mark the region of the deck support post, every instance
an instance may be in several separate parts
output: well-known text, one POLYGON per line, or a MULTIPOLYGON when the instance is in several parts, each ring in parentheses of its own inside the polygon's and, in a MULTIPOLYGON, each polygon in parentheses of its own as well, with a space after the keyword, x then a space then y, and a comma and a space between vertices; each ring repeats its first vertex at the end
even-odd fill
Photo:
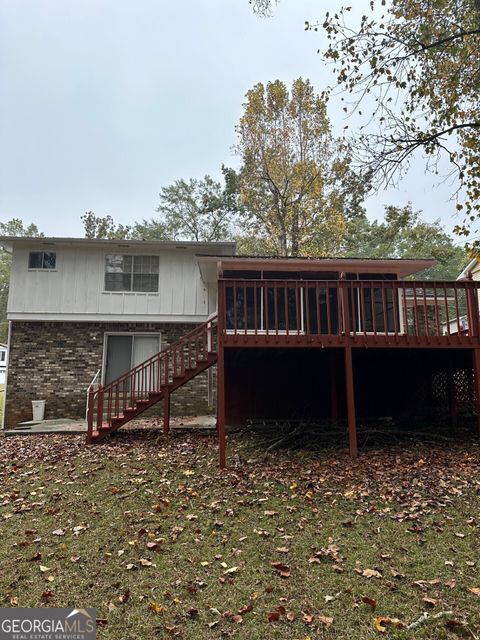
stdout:
POLYGON ((92 386, 90 386, 88 396, 87 422, 87 433, 86 444, 92 444, 93 430, 93 425, 94 403, 94 391, 92 386))
POLYGON ((225 383, 224 360, 224 350, 223 346, 219 346, 217 364, 217 430, 219 442, 219 458, 220 468, 223 469, 226 467, 226 446, 225 423, 225 383))
POLYGON ((104 389, 103 385, 99 385, 97 395, 98 399, 97 406, 97 430, 99 431, 103 424, 104 402, 104 389))
POLYGON ((337 390, 336 367, 335 356, 335 352, 331 352, 329 356, 330 380, 330 416, 332 423, 338 423, 338 407, 337 390))
POLYGON ((346 387, 347 413, 348 424, 349 446, 350 456, 355 459, 358 455, 357 440, 356 417, 355 408, 354 385, 352 355, 352 350, 351 346, 345 346, 345 365, 346 387))
POLYGON ((217 307, 218 311, 217 320, 217 430, 219 445, 219 464, 221 469, 226 468, 226 445, 225 422, 225 359, 224 336, 225 304, 225 284, 222 279, 224 275, 220 261, 217 265, 218 283, 218 303, 217 307))
POLYGON ((473 351, 474 385, 475 402, 477 415, 477 427, 480 435, 480 349, 476 347, 473 351))
POLYGON ((164 397, 163 402, 164 402, 163 411, 164 409, 163 416, 163 433, 165 437, 168 437, 170 430, 170 390, 167 388, 164 393, 164 397))

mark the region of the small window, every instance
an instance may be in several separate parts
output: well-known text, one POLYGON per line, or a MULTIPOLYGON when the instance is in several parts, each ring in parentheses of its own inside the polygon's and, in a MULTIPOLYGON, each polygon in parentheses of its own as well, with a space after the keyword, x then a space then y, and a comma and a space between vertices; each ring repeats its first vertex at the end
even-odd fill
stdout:
POLYGON ((6 353, 5 351, 1 351, 0 354, 0 362, 4 362, 6 359, 6 353))
POLYGON ((29 269, 56 269, 56 253, 52 252, 35 251, 29 253, 29 269))
POLYGON ((159 256, 143 256, 121 255, 114 254, 106 256, 105 281, 105 291, 130 292, 158 292, 159 272, 159 256))

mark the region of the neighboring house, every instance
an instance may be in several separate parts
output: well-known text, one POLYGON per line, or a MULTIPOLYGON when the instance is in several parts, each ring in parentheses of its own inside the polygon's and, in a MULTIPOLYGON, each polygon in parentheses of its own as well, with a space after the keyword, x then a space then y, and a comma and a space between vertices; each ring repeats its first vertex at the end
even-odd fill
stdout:
MULTIPOLYGON (((216 285, 203 282, 199 268, 197 254, 232 255, 235 249, 234 243, 157 242, 63 238, 20 238, 2 237, 0 245, 13 255, 8 305, 9 335, 9 364, 4 425, 10 427, 32 417, 31 400, 46 400, 46 418, 85 416, 87 389, 99 370, 99 382, 107 384, 127 370, 154 354, 203 321, 216 309, 216 285)), ((207 373, 176 394, 176 410, 179 415, 209 412, 207 373)))
POLYGON ((478 293, 480 283, 468 280, 452 282, 415 281, 403 279, 433 265, 433 260, 376 260, 340 258, 268 258, 235 256, 233 244, 174 243, 61 239, 0 239, 0 243, 14 253, 8 312, 10 331, 6 424, 12 425, 29 412, 31 399, 46 399, 48 416, 82 415, 86 390, 99 369, 101 386, 89 388, 87 443, 97 442, 161 401, 164 433, 168 433, 171 408, 179 412, 205 411, 207 372, 217 366, 217 425, 221 466, 225 464, 226 426, 240 426, 250 419, 295 419, 346 423, 351 456, 357 453, 357 418, 392 417, 407 421, 413 431, 415 416, 446 415, 454 426, 460 413, 480 416, 480 335, 478 293), (468 331, 457 331, 466 316, 468 331))
POLYGON ((5 384, 6 377, 7 359, 7 345, 0 342, 0 385, 5 384))

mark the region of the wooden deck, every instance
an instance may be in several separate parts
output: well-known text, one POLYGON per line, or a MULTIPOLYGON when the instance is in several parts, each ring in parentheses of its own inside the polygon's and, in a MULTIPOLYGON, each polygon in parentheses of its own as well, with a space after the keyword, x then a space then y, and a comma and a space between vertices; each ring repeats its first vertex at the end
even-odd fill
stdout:
POLYGON ((478 282, 358 280, 334 281, 219 279, 219 324, 222 346, 227 347, 321 347, 456 348, 476 348, 480 346, 478 282))

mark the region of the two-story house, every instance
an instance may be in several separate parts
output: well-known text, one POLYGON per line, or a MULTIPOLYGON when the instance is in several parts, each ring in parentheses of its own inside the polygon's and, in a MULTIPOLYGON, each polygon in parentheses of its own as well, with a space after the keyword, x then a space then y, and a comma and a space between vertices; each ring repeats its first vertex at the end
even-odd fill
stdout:
POLYGON ((46 399, 48 417, 83 416, 88 390, 88 443, 98 442, 157 403, 163 410, 163 431, 168 435, 171 407, 182 414, 203 412, 209 407, 209 372, 216 366, 216 410, 221 466, 226 465, 226 425, 242 425, 249 419, 297 419, 339 425, 345 432, 352 457, 357 454, 357 419, 387 418, 412 426, 415 417, 444 418, 454 427, 460 415, 475 417, 477 427, 480 414, 480 337, 478 283, 467 277, 458 281, 422 281, 409 278, 434 264, 432 260, 376 260, 345 258, 271 258, 236 256, 233 243, 184 243, 46 238, 0 238, 0 244, 13 255, 8 315, 10 326, 5 422, 9 427, 30 416, 31 400, 46 399), (98 372, 98 384, 91 385, 98 372))
MULTIPOLYGON (((10 351, 4 424, 10 427, 32 416, 31 400, 46 400, 46 418, 85 416, 87 389, 91 383, 106 385, 126 371, 159 351, 208 317, 216 308, 216 283, 206 283, 202 278, 198 263, 198 254, 233 255, 235 243, 156 242, 59 238, 17 238, 5 237, 0 239, 0 245, 13 255, 8 310, 10 351)), ((211 411, 212 398, 206 371, 175 394, 174 405, 179 415, 190 415, 211 411)))

